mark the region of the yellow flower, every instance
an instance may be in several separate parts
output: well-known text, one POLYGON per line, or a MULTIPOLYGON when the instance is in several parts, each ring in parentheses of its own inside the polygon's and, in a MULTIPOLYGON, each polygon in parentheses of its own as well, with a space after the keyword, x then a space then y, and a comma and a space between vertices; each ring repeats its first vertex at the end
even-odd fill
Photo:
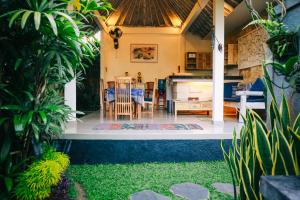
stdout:
POLYGON ((80 0, 74 0, 70 1, 70 2, 68 6, 68 10, 74 10, 74 9, 78 11, 82 10, 81 9, 81 7, 80 0))

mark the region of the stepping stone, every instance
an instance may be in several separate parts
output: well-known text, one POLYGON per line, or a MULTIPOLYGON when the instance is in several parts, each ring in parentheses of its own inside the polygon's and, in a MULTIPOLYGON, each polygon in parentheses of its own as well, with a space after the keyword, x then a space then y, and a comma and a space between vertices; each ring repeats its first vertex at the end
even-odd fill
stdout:
MULTIPOLYGON (((218 183, 213 183, 212 185, 216 190, 217 191, 221 193, 227 194, 231 196, 234 196, 234 188, 232 184, 226 183, 220 183, 216 182, 218 183)), ((237 185, 236 188, 237 194, 239 194, 239 188, 237 185)))
POLYGON ((150 190, 146 190, 139 192, 135 193, 130 196, 130 200, 171 200, 170 198, 157 193, 150 190))
POLYGON ((199 185, 191 183, 183 183, 181 184, 176 184, 171 187, 170 190, 174 195, 184 198, 188 200, 205 200, 209 199, 209 190, 199 185))

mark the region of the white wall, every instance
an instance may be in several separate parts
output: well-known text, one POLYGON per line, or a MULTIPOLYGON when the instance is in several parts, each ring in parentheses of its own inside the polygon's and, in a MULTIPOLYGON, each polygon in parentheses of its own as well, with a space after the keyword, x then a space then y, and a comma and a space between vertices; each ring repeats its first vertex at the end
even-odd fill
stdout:
POLYGON ((164 78, 174 73, 177 73, 178 65, 181 65, 181 73, 184 69, 184 56, 185 52, 190 51, 208 52, 211 51, 211 40, 202 40, 198 37, 189 33, 183 36, 177 33, 176 28, 172 33, 172 29, 168 28, 120 28, 124 31, 123 35, 119 41, 119 49, 115 50, 113 44, 112 38, 106 33, 102 33, 101 54, 101 77, 106 81, 114 80, 114 76, 124 76, 125 72, 129 72, 129 76, 136 77, 138 72, 142 72, 143 81, 152 81, 156 78, 164 78), (158 44, 158 63, 130 63, 130 44, 158 44))

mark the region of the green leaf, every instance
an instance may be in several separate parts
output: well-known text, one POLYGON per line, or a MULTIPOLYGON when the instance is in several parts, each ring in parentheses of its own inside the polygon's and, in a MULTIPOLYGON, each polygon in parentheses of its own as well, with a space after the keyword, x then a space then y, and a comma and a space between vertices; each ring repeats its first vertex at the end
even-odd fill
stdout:
POLYGON ((48 123, 47 122, 47 117, 45 113, 46 112, 40 111, 39 110, 39 114, 44 124, 48 123))
MULTIPOLYGON (((294 145, 293 145, 295 153, 294 152, 295 162, 298 163, 299 163, 300 159, 300 134, 295 132, 296 131, 290 130, 290 134, 291 133, 293 137, 293 141, 294 145)), ((299 165, 298 167, 297 165, 297 170, 296 175, 300 175, 299 167, 300 167, 299 165)))
POLYGON ((290 140, 291 136, 289 132, 288 127, 290 127, 290 113, 288 103, 286 99, 285 95, 281 95, 283 96, 280 109, 280 112, 282 116, 282 120, 281 120, 283 132, 287 140, 290 140))
POLYGON ((251 175, 248 167, 243 159, 241 159, 240 166, 239 165, 240 169, 241 175, 240 173, 241 180, 243 184, 242 184, 245 194, 249 200, 258 200, 258 198, 255 193, 254 190, 251 179, 251 175))
POLYGON ((9 119, 5 117, 1 117, 0 120, 0 126, 7 120, 9 119))
POLYGON ((22 107, 18 105, 7 105, 3 106, 0 106, 0 110, 9 110, 18 111, 22 110, 22 107))
POLYGON ((77 37, 80 35, 80 32, 78 27, 73 19, 68 15, 62 12, 58 11, 55 12, 55 13, 61 16, 62 16, 68 20, 72 25, 75 33, 77 37))
POLYGON ((7 157, 9 153, 11 145, 11 141, 10 137, 6 135, 3 140, 2 145, 1 143, 0 159, 0 163, 3 163, 7 157))
POLYGON ((267 134, 259 121, 255 120, 255 129, 254 133, 255 144, 256 154, 261 167, 264 173, 264 175, 271 175, 272 171, 272 167, 273 163, 272 158, 271 147, 267 134))
POLYGON ((22 17, 21 22, 21 28, 23 29, 25 26, 28 18, 31 14, 33 11, 25 11, 22 17))
POLYGON ((18 58, 15 63, 14 68, 14 70, 17 70, 20 66, 23 60, 24 59, 18 58))
POLYGON ((48 20, 55 35, 57 36, 58 35, 57 26, 55 21, 53 15, 45 13, 44 13, 48 20))
POLYGON ((13 179, 9 177, 5 177, 4 180, 7 191, 10 192, 12 190, 13 186, 13 179))
POLYGON ((33 115, 33 111, 30 111, 27 115, 27 122, 29 125, 32 121, 33 115))
POLYGON ((263 67, 265 78, 264 77, 264 82, 266 86, 267 89, 268 87, 268 90, 271 94, 273 101, 274 99, 275 104, 277 104, 277 103, 274 92, 270 76, 268 72, 266 67, 268 66, 265 64, 264 63, 263 67))
POLYGON ((23 120, 22 115, 14 115, 13 119, 15 131, 19 133, 24 131, 24 129, 26 125, 27 124, 24 124, 23 120))
POLYGON ((293 56, 295 57, 291 57, 286 61, 285 66, 286 73, 284 74, 289 75, 290 75, 293 70, 296 63, 298 62, 299 58, 298 56, 293 56))
POLYGON ((278 153, 282 155, 283 164, 284 164, 287 174, 285 175, 295 175, 296 173, 296 164, 293 155, 293 153, 287 139, 286 138, 283 132, 284 131, 277 130, 276 132, 277 136, 277 140, 279 144, 278 153))
POLYGON ((41 13, 36 11, 35 13, 34 11, 34 21, 36 30, 39 30, 41 19, 41 13))
POLYGON ((300 115, 299 113, 295 121, 293 126, 293 130, 296 131, 297 134, 300 135, 300 115))
POLYGON ((19 10, 21 11, 16 11, 14 15, 10 18, 9 24, 9 28, 11 28, 13 23, 14 23, 15 19, 22 13, 26 11, 22 10, 19 10))

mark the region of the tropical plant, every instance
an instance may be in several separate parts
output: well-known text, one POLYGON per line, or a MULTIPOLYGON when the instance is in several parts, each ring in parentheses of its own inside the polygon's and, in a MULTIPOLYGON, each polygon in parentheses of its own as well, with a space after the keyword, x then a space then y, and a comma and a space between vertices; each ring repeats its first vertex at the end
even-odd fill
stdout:
POLYGON ((92 24, 95 17, 94 12, 109 11, 112 6, 105 0, 5 0, 0 0, 0 121, 0 196, 2 200, 13 191, 18 169, 23 171, 32 159, 31 155, 40 154, 39 144, 45 141, 51 141, 54 137, 58 137, 63 131, 65 123, 73 111, 65 105, 62 95, 65 84, 79 75, 88 67, 92 65, 94 57, 98 52, 97 40, 87 40, 95 33, 95 28, 92 24), (23 164, 17 168, 19 162, 23 164))
POLYGON ((42 160, 38 160, 31 164, 27 170, 22 173, 18 179, 15 194, 17 199, 26 200, 44 199, 50 196, 51 191, 51 187, 56 186, 61 179, 63 173, 68 166, 70 161, 68 157, 61 153, 53 151, 55 149, 48 148, 42 156, 42 160))
POLYGON ((267 10, 268 18, 266 19, 260 16, 260 15, 254 8, 251 0, 246 0, 246 4, 249 10, 253 20, 244 28, 254 25, 257 25, 263 28, 268 34, 269 38, 267 42, 276 59, 277 58, 281 58, 286 55, 291 56, 298 54, 298 49, 297 30, 292 31, 283 23, 283 19, 286 13, 286 9, 285 7, 284 0, 275 0, 275 2, 281 6, 282 10, 280 15, 276 12, 272 2, 267 2, 267 10))
MULTIPOLYGON (((263 65, 264 68, 268 68, 266 67, 271 66, 275 72, 279 75, 285 76, 284 77, 285 79, 284 80, 290 84, 288 85, 297 91, 300 92, 299 88, 298 87, 298 82, 297 82, 300 78, 300 67, 299 58, 298 56, 294 56, 287 59, 288 60, 284 63, 282 63, 275 61, 266 61, 263 65)), ((282 86, 277 86, 280 87, 282 86)))
MULTIPOLYGON (((259 191, 259 181, 261 176, 286 175, 300 175, 299 165, 300 157, 300 113, 293 124, 290 115, 289 107, 285 95, 282 95, 281 103, 279 107, 273 91, 269 75, 266 69, 264 68, 266 78, 264 80, 272 99, 271 103, 268 109, 268 113, 271 120, 270 128, 268 129, 265 123, 254 111, 248 110, 244 120, 244 125, 240 132, 240 140, 238 143, 237 135, 235 131, 231 146, 228 153, 221 144, 225 160, 229 166, 232 177, 233 183, 240 186, 240 199, 254 200, 263 199, 259 191)), ((235 193, 235 198, 237 198, 236 191, 235 193)))

